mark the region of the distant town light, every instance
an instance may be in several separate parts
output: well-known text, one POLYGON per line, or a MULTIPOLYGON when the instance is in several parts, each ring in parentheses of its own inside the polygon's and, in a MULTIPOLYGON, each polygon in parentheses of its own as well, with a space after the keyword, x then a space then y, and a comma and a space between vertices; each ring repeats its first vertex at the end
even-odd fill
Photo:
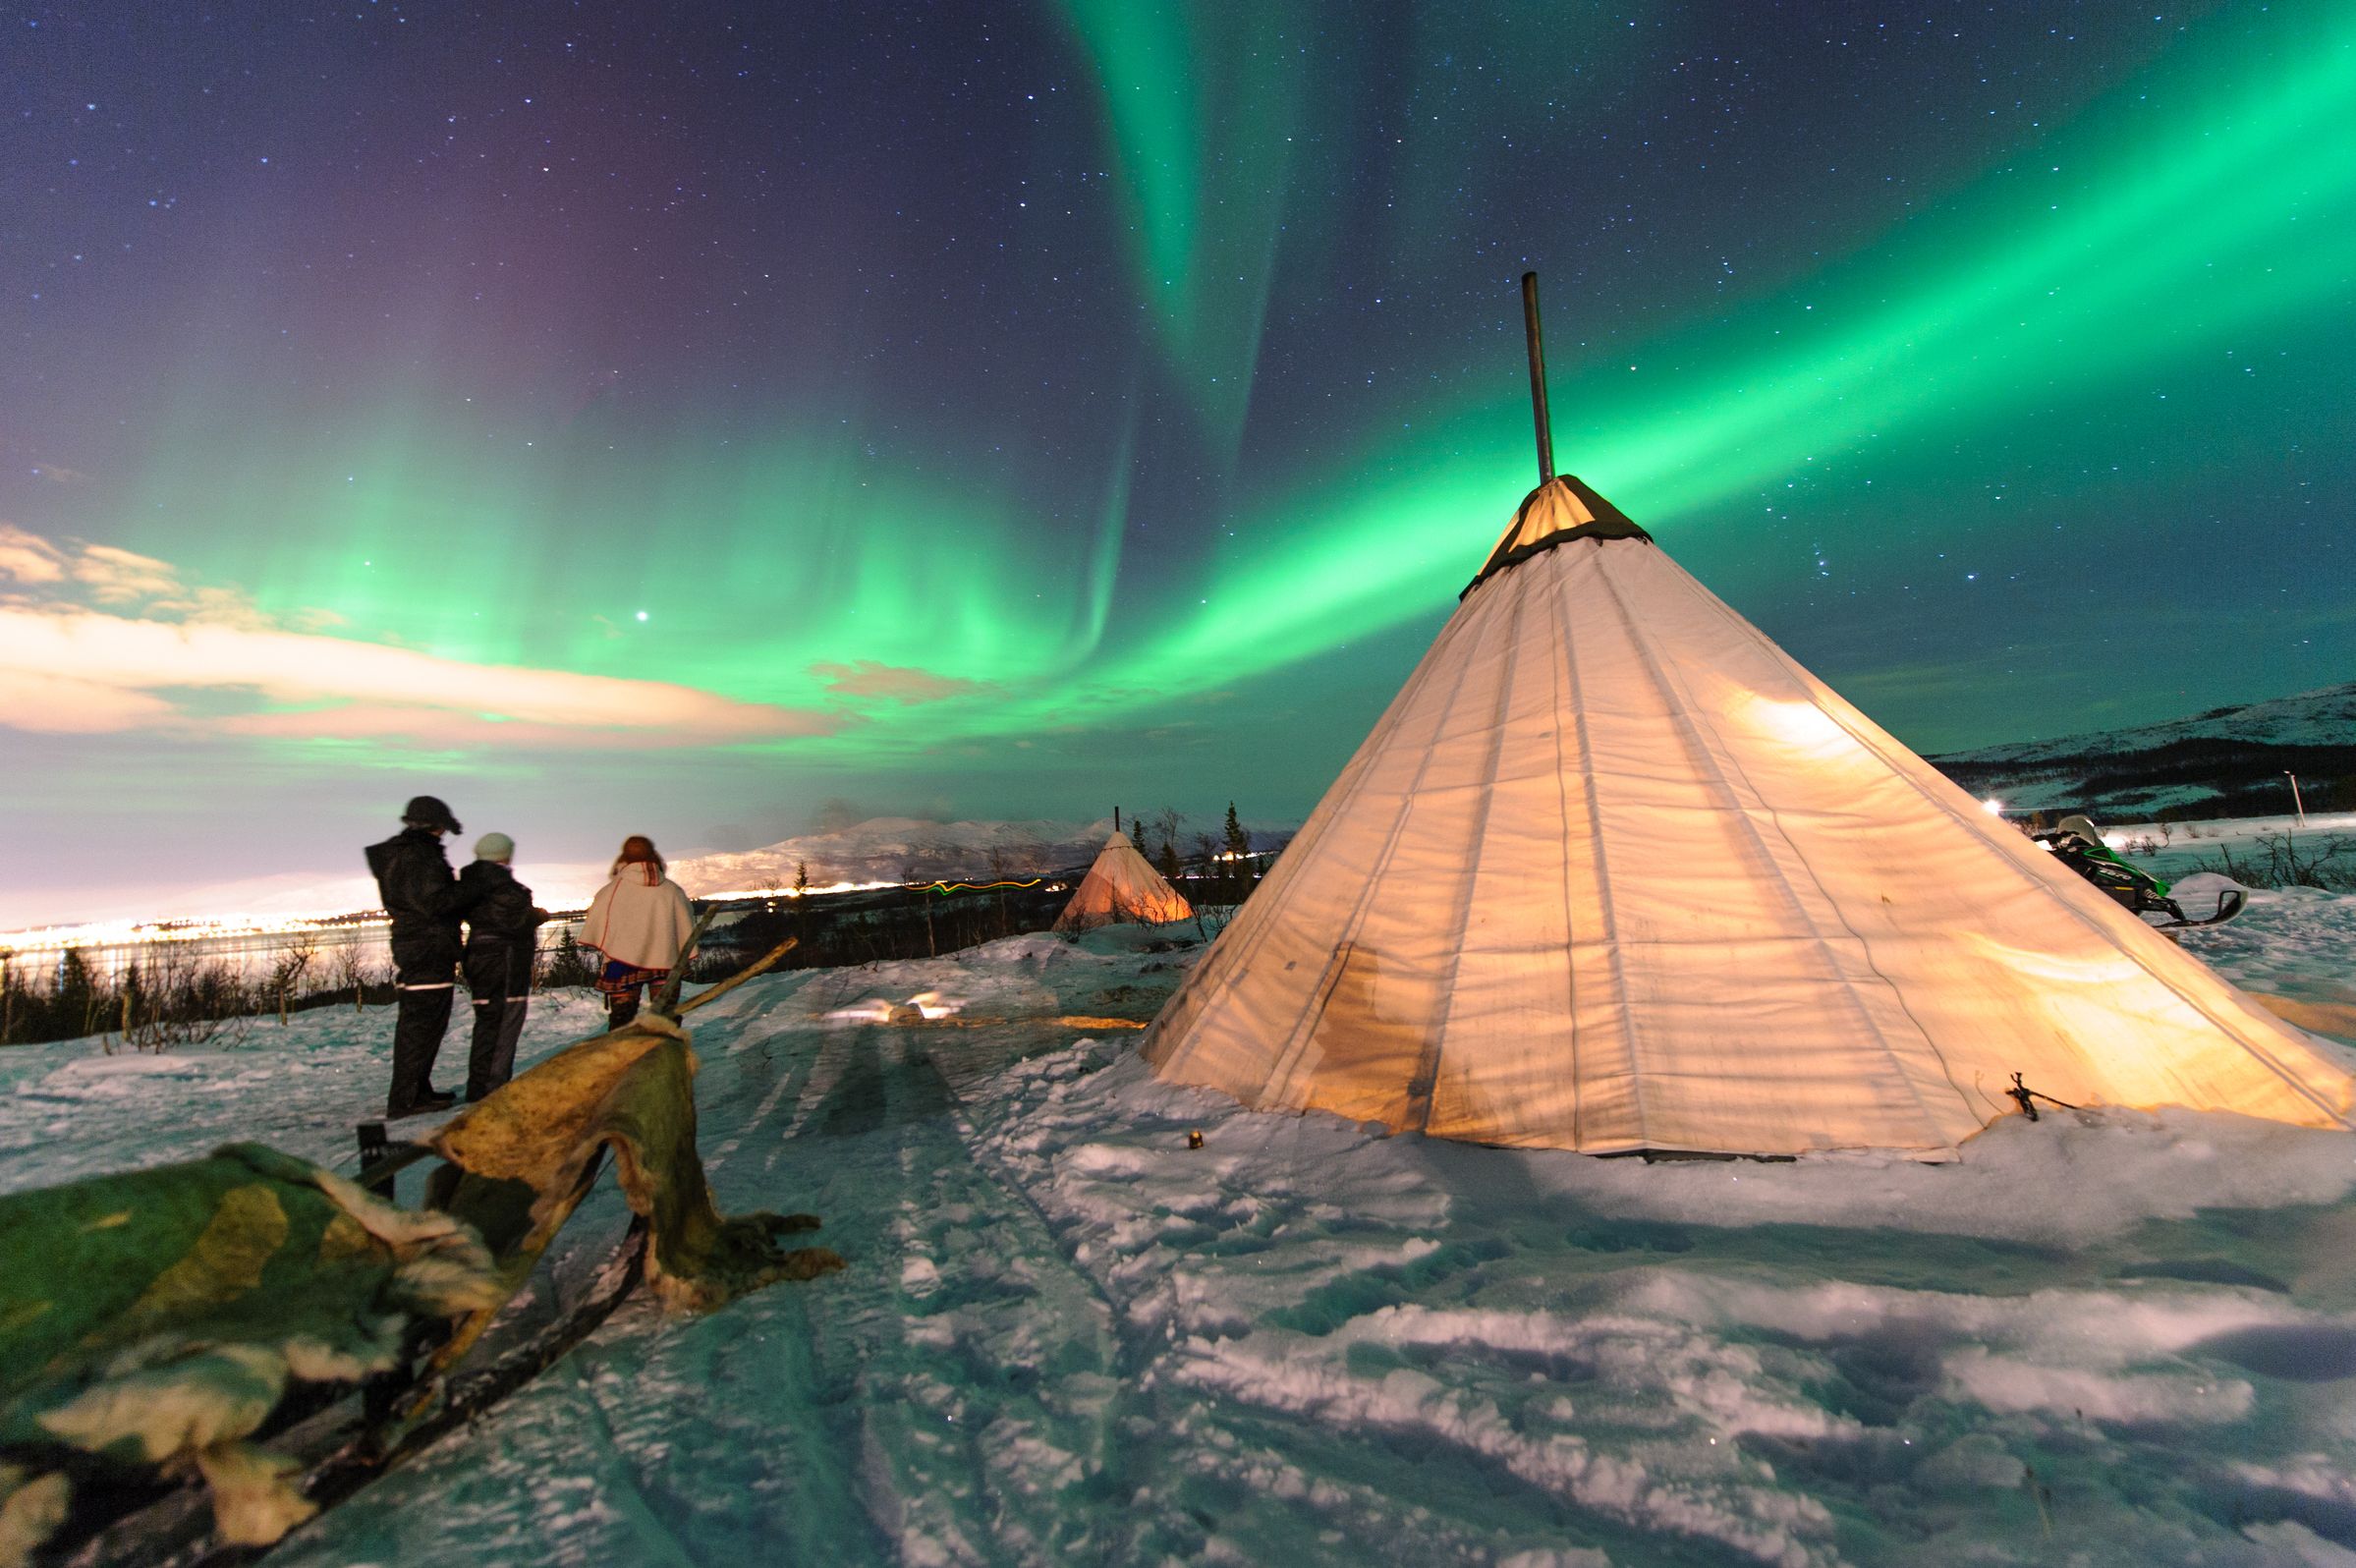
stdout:
POLYGON ((2004 809, 2003 803, 1998 799, 1992 796, 1981 802, 1983 810, 1992 816, 2001 816, 2004 809))

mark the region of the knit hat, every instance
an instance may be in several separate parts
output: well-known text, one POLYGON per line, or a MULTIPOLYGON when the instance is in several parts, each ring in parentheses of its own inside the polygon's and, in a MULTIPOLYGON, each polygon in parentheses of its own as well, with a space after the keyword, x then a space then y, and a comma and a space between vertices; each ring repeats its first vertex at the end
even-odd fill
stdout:
POLYGON ((514 852, 514 842, 508 835, 498 832, 490 832, 481 837, 475 846, 475 854, 478 860, 506 863, 511 860, 514 852))

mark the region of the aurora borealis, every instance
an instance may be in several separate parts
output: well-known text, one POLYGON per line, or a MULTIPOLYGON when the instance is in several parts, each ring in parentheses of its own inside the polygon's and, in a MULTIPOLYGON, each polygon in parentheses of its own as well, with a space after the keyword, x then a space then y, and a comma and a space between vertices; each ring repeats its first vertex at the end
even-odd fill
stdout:
POLYGON ((1515 276, 1543 274, 1558 456, 1798 657, 1922 751, 2104 727, 2340 681, 2356 663, 2356 580, 2342 547, 2356 454, 2356 14, 2343 5, 1842 9, 1837 24, 1769 8, 1082 0, 989 8, 445 8, 359 1, 334 11, 95 3, 0 12, 10 156, 0 166, 0 798, 18 849, 0 919, 71 918, 86 891, 351 867, 406 795, 428 789, 543 858, 586 859, 628 830, 684 850, 744 847, 801 829, 829 798, 871 812, 1088 817, 1120 804, 1284 820, 1306 812, 1417 657, 1532 479, 1515 276))

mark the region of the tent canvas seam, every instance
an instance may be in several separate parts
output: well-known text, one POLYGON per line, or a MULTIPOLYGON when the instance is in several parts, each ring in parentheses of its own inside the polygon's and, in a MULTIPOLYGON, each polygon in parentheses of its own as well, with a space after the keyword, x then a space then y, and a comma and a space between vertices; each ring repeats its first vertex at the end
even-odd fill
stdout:
MULTIPOLYGON (((1587 802, 1587 814, 1592 849, 1596 859, 1596 882, 1629 1067, 1629 1091, 1633 1104, 1639 1148, 1648 1143, 1650 1132, 1638 1029, 1610 883, 1609 866, 1585 700, 1585 685, 1579 671, 1568 592, 1560 591, 1564 655, 1563 666, 1569 677, 1587 802)), ((1567 589, 1567 578, 1589 551, 1561 557, 1572 564, 1556 576, 1559 587, 1567 589)), ((1570 963, 1570 946, 1566 940, 1565 963, 1570 963)), ((1599 563, 1600 550, 1592 557, 1599 563)))
POLYGON ((1522 629, 1529 593, 1514 596, 1507 621, 1505 662, 1492 711, 1487 762, 1467 847, 1471 860, 1453 925, 1457 938, 1434 1017, 1428 1023, 1426 1042, 1409 1085, 1411 1097, 1421 1085, 1422 1114, 1417 1120, 1418 1131, 1428 1127, 1436 1092, 1438 1065, 1447 1031, 1454 1015, 1455 989, 1462 964, 1487 833, 1520 660, 1522 629))

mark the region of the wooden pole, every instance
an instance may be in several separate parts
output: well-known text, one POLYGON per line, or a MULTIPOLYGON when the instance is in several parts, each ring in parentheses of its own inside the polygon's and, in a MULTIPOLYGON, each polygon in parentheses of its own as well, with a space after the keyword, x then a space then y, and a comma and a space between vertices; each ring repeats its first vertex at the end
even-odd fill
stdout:
POLYGON ((708 906, 695 922, 671 972, 646 1004, 649 1011, 675 1018, 678 994, 686 977, 686 972, 701 937, 718 913, 717 906, 708 906))
POLYGON ((1554 478, 1546 380, 1544 367, 1537 274, 1532 271, 1522 274, 1521 283, 1541 486, 1554 478))
POLYGON ((713 1000, 771 968, 798 945, 798 938, 790 935, 756 963, 680 1004, 675 1016, 682 1016, 713 1000))

